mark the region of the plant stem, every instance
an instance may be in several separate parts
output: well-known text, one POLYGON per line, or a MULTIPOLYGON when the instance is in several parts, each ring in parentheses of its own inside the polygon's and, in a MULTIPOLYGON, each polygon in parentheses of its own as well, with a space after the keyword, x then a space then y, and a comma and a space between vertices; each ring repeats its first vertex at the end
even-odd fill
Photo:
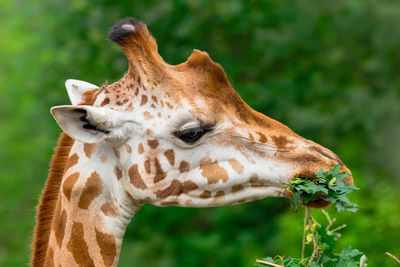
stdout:
POLYGON ((283 265, 279 265, 274 263, 272 263, 258 259, 256 259, 257 264, 258 263, 261 263, 267 265, 277 267, 284 267, 283 265))
POLYGON ((309 207, 305 208, 307 209, 308 218, 310 230, 312 235, 313 245, 314 246, 312 254, 310 258, 309 263, 310 264, 314 258, 318 258, 319 256, 319 251, 317 243, 315 237, 314 233, 312 231, 312 219, 309 207))
POLYGON ((332 230, 331 231, 331 232, 335 232, 344 228, 348 226, 345 224, 342 225, 332 230))
MULTIPOLYGON (((332 221, 328 213, 323 209, 321 211, 326 217, 329 223, 333 222, 332 221)), ((332 219, 335 220, 335 219, 336 218, 332 219)))
POLYGON ((301 257, 301 261, 302 263, 304 259, 305 247, 306 244, 305 243, 306 232, 307 216, 307 211, 305 210, 304 218, 303 229, 304 227, 303 232, 302 244, 301 257))
POLYGON ((400 264, 400 260, 396 257, 390 253, 389 252, 385 252, 385 254, 391 257, 395 260, 400 264))
POLYGON ((335 217, 329 224, 326 228, 326 232, 329 232, 330 226, 331 228, 334 223, 335 223, 336 219, 335 217))

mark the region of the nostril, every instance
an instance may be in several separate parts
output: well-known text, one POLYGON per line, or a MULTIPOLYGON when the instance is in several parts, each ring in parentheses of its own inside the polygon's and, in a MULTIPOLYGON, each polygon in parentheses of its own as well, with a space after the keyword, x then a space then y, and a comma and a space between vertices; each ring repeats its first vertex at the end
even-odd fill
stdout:
POLYGON ((344 165, 343 163, 336 155, 329 151, 324 151, 321 149, 315 146, 312 146, 311 149, 317 152, 327 158, 333 160, 342 165, 344 165))

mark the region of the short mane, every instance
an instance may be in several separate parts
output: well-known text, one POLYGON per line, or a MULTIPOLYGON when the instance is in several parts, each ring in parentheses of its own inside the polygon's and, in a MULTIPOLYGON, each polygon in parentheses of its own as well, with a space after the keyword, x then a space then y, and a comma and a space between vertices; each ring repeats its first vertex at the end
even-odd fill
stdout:
MULTIPOLYGON (((74 140, 66 134, 62 133, 59 138, 57 147, 55 148, 55 152, 51 160, 49 174, 41 194, 40 201, 36 208, 37 212, 36 218, 36 222, 32 247, 32 251, 31 266, 37 267, 44 266, 50 235, 53 218, 57 201, 66 163, 72 146, 74 142, 74 140)), ((85 92, 83 95, 83 100, 81 104, 86 105, 93 105, 96 93, 100 89, 96 89, 85 92)))

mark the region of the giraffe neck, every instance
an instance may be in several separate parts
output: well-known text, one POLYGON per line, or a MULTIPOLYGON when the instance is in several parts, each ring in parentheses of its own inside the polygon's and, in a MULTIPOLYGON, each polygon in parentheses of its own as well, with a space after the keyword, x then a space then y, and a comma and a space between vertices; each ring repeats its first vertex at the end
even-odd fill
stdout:
POLYGON ((76 265, 83 266, 117 266, 123 236, 130 220, 139 209, 142 203, 135 201, 128 193, 123 190, 119 180, 122 174, 118 166, 118 153, 106 143, 94 145, 75 142, 71 149, 65 168, 59 192, 52 223, 47 251, 45 266, 72 266, 76 265))

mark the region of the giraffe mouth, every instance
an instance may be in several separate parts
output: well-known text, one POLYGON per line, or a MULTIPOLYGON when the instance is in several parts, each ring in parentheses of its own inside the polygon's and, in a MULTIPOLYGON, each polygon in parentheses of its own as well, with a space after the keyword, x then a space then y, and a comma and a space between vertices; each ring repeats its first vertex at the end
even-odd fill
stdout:
MULTIPOLYGON (((328 194, 320 192, 313 195, 317 198, 314 200, 310 200, 306 203, 300 204, 301 206, 313 208, 326 208, 333 204, 332 202, 325 200, 328 198, 328 194)), ((306 170, 299 173, 293 176, 294 177, 302 179, 307 179, 314 180, 318 179, 316 173, 310 170, 306 170)), ((350 171, 342 162, 341 164, 340 171, 342 171, 346 172, 350 174, 350 176, 342 179, 343 182, 347 182, 349 186, 354 184, 353 180, 353 176, 352 176, 350 171)), ((287 196, 290 200, 293 196, 292 193, 289 188, 285 188, 285 196, 287 196)))
MULTIPOLYGON (((333 204, 333 203, 326 200, 324 199, 328 196, 324 196, 320 195, 322 196, 318 196, 316 200, 310 201, 308 203, 304 204, 300 204, 300 205, 305 207, 316 208, 321 209, 326 208, 333 204)), ((284 194, 284 196, 289 197, 287 198, 291 199, 293 195, 292 194, 288 188, 286 188, 284 194)))

